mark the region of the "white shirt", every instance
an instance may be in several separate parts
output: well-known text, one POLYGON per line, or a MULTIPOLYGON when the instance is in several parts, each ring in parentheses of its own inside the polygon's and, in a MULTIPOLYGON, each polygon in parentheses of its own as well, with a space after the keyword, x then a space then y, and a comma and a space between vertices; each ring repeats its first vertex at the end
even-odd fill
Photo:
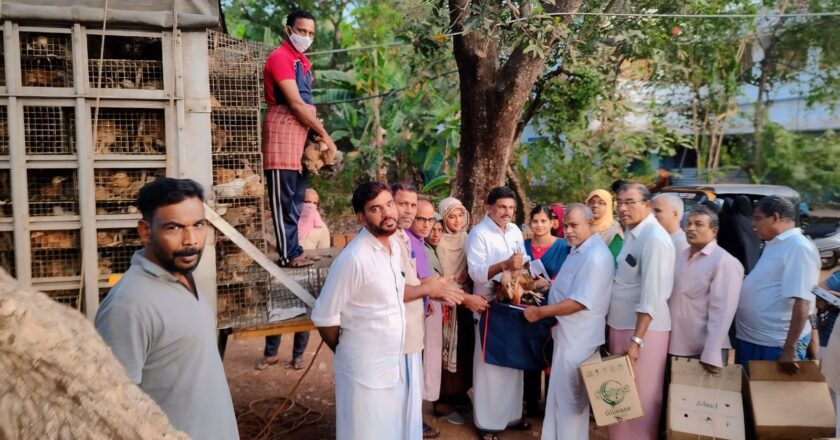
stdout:
POLYGON ((549 292, 548 304, 556 304, 568 299, 574 300, 587 308, 570 315, 556 317, 559 324, 553 333, 558 347, 579 348, 588 348, 600 346, 605 342, 604 333, 607 312, 609 307, 614 269, 614 259, 607 246, 598 234, 593 234, 579 246, 572 248, 569 255, 564 262, 549 292))
MULTIPOLYGON (((756 265, 744 280, 736 316, 736 334, 738 338, 751 343, 769 347, 784 347, 792 316, 792 307, 795 298, 807 299, 813 306, 815 298, 811 291, 818 282, 820 267, 819 254, 814 244, 804 236, 799 228, 793 228, 766 242, 762 253, 756 265)), ((806 320, 801 337, 811 332, 810 323, 806 320)))
POLYGON ((624 243, 617 259, 617 264, 607 322, 610 327, 619 330, 635 329, 637 313, 645 313, 651 315, 652 319, 648 330, 659 331, 671 331, 670 313, 667 302, 673 287, 675 256, 674 246, 668 233, 658 222, 652 213, 633 229, 625 231, 624 243), (630 264, 631 260, 635 265, 630 264))
POLYGON ((493 279, 500 280, 501 273, 489 280, 488 271, 490 266, 508 259, 518 249, 523 255, 523 261, 529 261, 524 246, 524 240, 518 227, 512 223, 507 225, 504 234, 489 216, 485 215, 484 219, 470 231, 467 241, 467 254, 468 272, 474 283, 473 293, 487 297, 490 295, 493 279))
POLYGON ((675 256, 680 256, 685 250, 691 248, 687 240, 686 234, 683 229, 679 229, 670 235, 670 237, 675 249, 675 256))
POLYGON ((336 374, 345 374, 357 382, 371 388, 390 388, 396 386, 400 378, 400 358, 404 340, 405 319, 404 294, 405 279, 402 273, 400 248, 397 239, 393 234, 390 238, 390 256, 383 245, 364 227, 338 256, 331 266, 325 283, 312 311, 311 318, 316 327, 341 326, 341 331, 334 359, 334 370, 336 374))

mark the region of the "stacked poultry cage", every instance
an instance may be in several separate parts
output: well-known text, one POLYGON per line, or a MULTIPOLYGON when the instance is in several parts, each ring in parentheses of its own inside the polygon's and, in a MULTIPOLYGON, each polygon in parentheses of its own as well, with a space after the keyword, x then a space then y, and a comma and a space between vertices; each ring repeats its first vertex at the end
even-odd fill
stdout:
POLYGON ((156 177, 168 174, 172 111, 169 96, 173 86, 164 81, 171 66, 163 60, 165 40, 171 41, 171 32, 107 31, 103 47, 103 31, 88 29, 80 25, 28 27, 7 22, 3 26, 5 45, 0 46, 0 160, 0 266, 58 301, 83 310, 85 292, 107 292, 109 276, 127 271, 132 253, 141 246, 134 227, 140 216, 135 202, 140 186, 156 177))
MULTIPOLYGON (((251 41, 237 39, 224 34, 208 31, 209 48, 214 192, 217 212, 258 248, 276 259, 270 213, 267 209, 262 163, 260 116, 263 90, 262 75, 264 60, 272 48, 267 45, 251 41)), ((305 311, 305 304, 287 288, 277 281, 227 237, 221 235, 217 241, 217 299, 219 328, 241 328, 265 324, 276 319, 290 316, 285 310, 305 311)), ((285 270, 287 274, 313 295, 317 295, 326 276, 327 268, 285 270)))

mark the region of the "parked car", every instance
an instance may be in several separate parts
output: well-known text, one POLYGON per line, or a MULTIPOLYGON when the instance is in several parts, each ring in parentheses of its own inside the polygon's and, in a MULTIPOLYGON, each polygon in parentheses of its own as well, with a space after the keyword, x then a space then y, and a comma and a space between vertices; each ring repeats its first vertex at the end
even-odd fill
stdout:
POLYGON ((752 229, 751 222, 752 205, 758 200, 766 196, 775 195, 786 199, 798 208, 795 219, 796 225, 803 228, 803 233, 814 241, 820 253, 822 270, 833 268, 840 259, 840 222, 810 224, 803 226, 803 214, 807 215, 807 205, 802 203, 798 192, 786 186, 742 184, 711 184, 701 185, 669 186, 661 191, 675 193, 684 201, 687 212, 699 203, 713 203, 720 208, 721 225, 718 240, 723 247, 741 261, 747 272, 751 270, 760 254, 763 244, 752 229))

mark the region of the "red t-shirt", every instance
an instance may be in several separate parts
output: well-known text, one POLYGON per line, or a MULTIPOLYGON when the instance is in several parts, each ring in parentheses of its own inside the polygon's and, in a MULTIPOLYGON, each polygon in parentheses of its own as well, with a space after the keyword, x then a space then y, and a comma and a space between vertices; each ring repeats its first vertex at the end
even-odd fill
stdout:
POLYGON ((311 85, 312 80, 311 63, 303 53, 296 51, 288 40, 284 40, 282 44, 270 53, 265 62, 263 75, 264 79, 264 92, 266 104, 271 105, 284 105, 285 101, 279 88, 279 82, 285 80, 295 80, 302 99, 309 104, 313 104, 311 85))

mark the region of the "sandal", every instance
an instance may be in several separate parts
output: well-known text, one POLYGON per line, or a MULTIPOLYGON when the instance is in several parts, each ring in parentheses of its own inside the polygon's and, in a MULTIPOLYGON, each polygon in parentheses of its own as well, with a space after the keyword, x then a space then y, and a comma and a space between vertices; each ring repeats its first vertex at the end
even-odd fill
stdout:
POLYGON ((499 440, 499 437, 497 433, 488 431, 478 431, 478 436, 479 440, 499 440))
POLYGON ((301 357, 297 357, 292 360, 291 363, 291 367, 295 370, 303 370, 304 368, 304 360, 302 356, 301 357))
POLYGON ((278 364, 279 359, 276 355, 272 357, 263 357, 259 363, 255 367, 256 370, 265 370, 270 366, 278 364))
POLYGON ((441 433, 425 423, 423 423, 423 438, 437 438, 440 434, 441 433))
POLYGON ((522 431, 527 431, 531 429, 532 425, 528 422, 524 420, 520 420, 519 422, 513 425, 508 426, 509 429, 517 430, 522 431))
POLYGON ((314 261, 304 256, 299 256, 289 261, 285 264, 281 265, 281 267, 292 268, 302 268, 310 266, 314 264, 314 261))

